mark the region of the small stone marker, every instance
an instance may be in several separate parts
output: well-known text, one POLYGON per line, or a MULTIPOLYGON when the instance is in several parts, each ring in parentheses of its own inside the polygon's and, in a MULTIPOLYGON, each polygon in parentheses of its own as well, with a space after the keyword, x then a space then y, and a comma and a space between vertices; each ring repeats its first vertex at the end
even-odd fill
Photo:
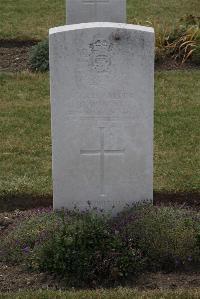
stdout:
POLYGON ((53 159, 53 182, 54 208, 59 209, 63 207, 70 209, 76 206, 83 210, 88 207, 87 202, 89 201, 93 207, 101 208, 108 212, 115 206, 115 212, 122 210, 128 204, 140 201, 153 199, 153 114, 154 106, 153 102, 154 94, 154 33, 152 28, 139 26, 113 23, 86 23, 88 24, 71 25, 50 29, 50 56, 51 90, 52 128, 53 159))
POLYGON ((75 24, 89 22, 111 22, 126 23, 126 0, 67 0, 67 24, 75 24))

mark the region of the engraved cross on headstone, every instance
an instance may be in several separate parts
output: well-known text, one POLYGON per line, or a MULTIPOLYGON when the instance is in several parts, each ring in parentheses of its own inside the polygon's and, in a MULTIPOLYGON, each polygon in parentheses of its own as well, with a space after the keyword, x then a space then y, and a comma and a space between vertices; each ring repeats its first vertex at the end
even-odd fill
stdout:
POLYGON ((100 195, 101 197, 105 197, 106 196, 105 191, 105 155, 120 155, 124 154, 125 150, 126 149, 107 150, 105 149, 104 138, 105 140, 104 133, 104 127, 100 127, 100 149, 94 150, 80 150, 80 154, 82 155, 89 156, 99 156, 100 158, 100 195))

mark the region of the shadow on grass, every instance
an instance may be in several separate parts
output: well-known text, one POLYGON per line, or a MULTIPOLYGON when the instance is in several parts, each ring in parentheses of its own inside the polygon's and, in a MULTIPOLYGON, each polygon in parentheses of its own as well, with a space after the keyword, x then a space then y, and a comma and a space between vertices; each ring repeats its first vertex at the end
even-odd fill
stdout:
POLYGON ((11 211, 13 211, 17 209, 21 210, 25 210, 33 208, 42 207, 46 207, 51 206, 53 202, 53 198, 51 194, 37 195, 18 193, 19 194, 9 194, 4 196, 0 196, 0 212, 11 211))
POLYGON ((35 45, 40 41, 38 40, 26 40, 10 39, 11 40, 5 39, 0 39, 0 47, 9 48, 16 48, 31 47, 35 45))
MULTIPOLYGON (((37 195, 25 194, 21 194, 10 194, 0 197, 0 212, 17 210, 15 209, 23 210, 40 207, 45 207, 52 206, 53 200, 52 194, 37 195)), ((198 192, 160 192, 154 192, 154 204, 159 206, 160 205, 176 205, 184 207, 189 207, 200 210, 200 191, 198 192)))
POLYGON ((200 191, 194 192, 156 192, 155 190, 154 195, 154 204, 159 206, 160 205, 176 205, 184 207, 189 207, 200 210, 200 191))

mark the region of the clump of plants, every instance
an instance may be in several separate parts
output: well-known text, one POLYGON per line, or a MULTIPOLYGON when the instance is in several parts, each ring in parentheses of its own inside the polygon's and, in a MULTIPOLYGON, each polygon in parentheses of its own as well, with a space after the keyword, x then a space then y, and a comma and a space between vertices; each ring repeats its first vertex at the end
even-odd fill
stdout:
POLYGON ((152 25, 155 27, 156 35, 156 61, 161 61, 168 57, 172 57, 174 59, 179 62, 184 63, 189 59, 193 59, 193 56, 197 58, 193 60, 195 63, 199 63, 198 59, 198 55, 200 43, 200 18, 193 16, 189 15, 184 17, 176 24, 174 28, 171 28, 168 26, 155 23, 152 25))
POLYGON ((147 270, 163 270, 171 271, 200 265, 200 217, 199 213, 188 210, 171 207, 157 207, 143 203, 129 208, 115 217, 108 216, 94 210, 81 213, 77 210, 57 212, 50 211, 41 213, 23 221, 1 241, 0 248, 1 259, 11 262, 23 264, 30 269, 54 274, 65 279, 67 286, 94 286, 119 284, 132 278, 137 274, 147 270))
POLYGON ((5 260, 16 263, 22 263, 30 269, 35 270, 44 271, 58 275, 66 280, 67 285, 90 285, 111 284, 115 282, 120 282, 141 272, 144 268, 145 262, 139 250, 135 248, 121 237, 117 231, 113 229, 110 223, 110 218, 105 215, 94 212, 89 212, 81 213, 76 210, 71 212, 51 212, 42 214, 24 221, 13 231, 6 237, 0 247, 1 256, 5 260))
POLYGON ((200 247, 198 243, 198 239, 200 227, 200 215, 196 213, 187 210, 170 207, 156 207, 148 205, 140 205, 136 207, 130 212, 124 218, 126 229, 126 234, 132 241, 135 245, 135 247, 141 251, 144 257, 146 257, 146 267, 150 270, 164 270, 171 271, 177 269, 183 269, 188 266, 196 264, 200 262, 200 247))
POLYGON ((17 263, 25 262, 28 256, 32 254, 33 249, 39 240, 45 240, 60 224, 60 217, 50 209, 45 210, 43 209, 40 211, 34 212, 29 217, 24 219, 24 220, 14 227, 12 231, 4 237, 0 245, 0 260, 5 260, 9 262, 19 264, 17 263))
POLYGON ((198 49, 200 42, 200 29, 198 26, 194 25, 187 28, 186 28, 182 35, 181 35, 170 44, 169 45, 170 52, 171 52, 173 57, 177 60, 181 61, 183 63, 187 61, 188 59, 193 57, 198 50, 198 49))
POLYGON ((37 265, 40 270, 56 274, 66 278, 69 284, 81 284, 79 283, 93 284, 110 283, 114 281, 120 281, 136 274, 143 269, 144 261, 139 251, 123 240, 117 231, 113 231, 104 215, 100 216, 94 213, 77 215, 72 218, 70 222, 65 222, 65 216, 62 217, 63 222, 56 232, 45 242, 36 247, 33 257, 33 262, 37 261, 37 265))
POLYGON ((48 71, 49 69, 49 43, 48 39, 46 39, 40 42, 36 45, 31 48, 29 55, 29 63, 31 70, 35 71, 44 72, 48 71))
POLYGON ((182 64, 186 62, 187 60, 192 59, 194 63, 199 64, 200 31, 200 17, 195 16, 191 15, 186 15, 178 21, 176 23, 173 27, 166 24, 155 21, 148 20, 144 23, 134 19, 132 22, 142 25, 150 26, 154 27, 155 31, 155 62, 163 62, 166 58, 171 58, 182 64))
POLYGON ((200 65, 200 37, 197 45, 195 48, 195 50, 192 54, 192 62, 196 64, 196 65, 200 65))

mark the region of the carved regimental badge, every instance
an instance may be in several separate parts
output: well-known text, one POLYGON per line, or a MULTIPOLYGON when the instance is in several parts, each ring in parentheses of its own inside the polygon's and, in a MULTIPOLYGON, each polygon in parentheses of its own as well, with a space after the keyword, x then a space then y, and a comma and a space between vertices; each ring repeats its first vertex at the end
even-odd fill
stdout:
POLYGON ((92 68, 98 72, 104 72, 108 70, 111 64, 111 55, 112 45, 109 41, 101 39, 99 39, 92 43, 90 45, 91 54, 90 57, 90 65, 92 68))

